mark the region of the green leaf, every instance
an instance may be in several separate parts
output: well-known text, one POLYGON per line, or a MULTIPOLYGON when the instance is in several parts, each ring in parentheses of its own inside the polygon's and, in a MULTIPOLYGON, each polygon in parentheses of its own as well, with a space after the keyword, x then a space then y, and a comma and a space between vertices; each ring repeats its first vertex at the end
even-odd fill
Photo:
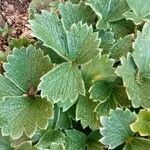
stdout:
POLYGON ((122 57, 121 60, 121 62, 122 66, 119 66, 116 71, 117 75, 123 78, 124 86, 126 87, 127 93, 127 94, 129 98, 132 102, 133 107, 136 107, 134 108, 141 106, 145 108, 149 108, 150 106, 149 98, 150 96, 149 90, 150 88, 150 80, 145 78, 141 79, 143 80, 141 81, 138 71, 137 73, 137 68, 136 68, 132 58, 130 54, 128 54, 127 58, 122 57))
POLYGON ((4 73, 6 77, 7 77, 11 80, 22 90, 26 93, 32 87, 36 90, 37 87, 40 81, 40 78, 52 68, 51 62, 49 57, 44 55, 42 51, 43 50, 36 50, 34 46, 31 45, 26 48, 16 49, 13 50, 13 54, 8 56, 8 60, 7 63, 4 64, 4 68, 6 72, 4 73))
POLYGON ((35 146, 33 146, 31 141, 24 141, 26 142, 23 142, 18 146, 19 147, 14 150, 41 150, 35 146))
POLYGON ((134 137, 136 138, 131 139, 131 141, 127 142, 125 148, 124 146, 123 150, 148 150, 150 147, 150 140, 138 137, 134 137))
POLYGON ((67 130, 66 133, 66 149, 64 150, 85 150, 86 144, 86 138, 85 134, 82 133, 82 132, 75 130, 67 130))
POLYGON ((81 21, 81 19, 83 23, 87 23, 89 24, 93 22, 95 18, 95 14, 90 7, 85 5, 84 3, 74 4, 70 1, 67 1, 64 5, 62 2, 59 6, 59 10, 62 17, 62 20, 65 27, 65 29, 69 30, 72 24, 77 23, 81 21))
POLYGON ((13 150, 11 147, 11 142, 10 137, 2 136, 0 133, 0 149, 3 150, 13 150))
POLYGON ((55 143, 56 144, 63 144, 65 141, 65 136, 61 131, 57 130, 53 130, 49 129, 42 137, 38 143, 37 146, 43 149, 51 147, 51 145, 55 143))
POLYGON ((127 4, 126 0, 87 0, 87 5, 91 6, 91 7, 95 12, 98 15, 99 19, 98 24, 97 22, 97 27, 100 29, 105 29, 109 28, 109 23, 119 20, 123 18, 124 18, 123 13, 125 13, 129 8, 127 4))
POLYGON ((103 55, 102 57, 98 56, 93 59, 87 64, 82 66, 81 70, 82 70, 83 77, 86 82, 85 83, 91 84, 93 81, 98 80, 104 80, 106 79, 111 80, 115 80, 113 79, 117 76, 114 74, 114 70, 115 70, 113 67, 114 61, 113 59, 109 59, 109 55, 103 55))
POLYGON ((65 150, 65 146, 62 144, 60 144, 52 143, 50 149, 51 150, 65 150))
POLYGON ((52 117, 53 115, 53 107, 51 103, 52 102, 48 102, 44 99, 42 99, 38 97, 34 98, 31 97, 17 96, 5 97, 3 101, 0 102, 0 118, 5 121, 1 123, 2 130, 2 134, 5 135, 9 135, 14 139, 16 139, 20 137, 23 133, 24 131, 27 136, 32 137, 36 131, 37 129, 37 127, 41 129, 45 129, 47 127, 48 123, 48 119, 52 117))
POLYGON ((90 27, 86 24, 82 24, 82 22, 77 23, 79 24, 73 24, 70 29, 71 30, 67 32, 67 36, 68 50, 69 48, 68 55, 69 59, 77 64, 83 64, 87 62, 98 55, 100 52, 99 45, 100 47, 100 39, 98 39, 98 33, 93 33, 93 29, 91 25, 90 27))
POLYGON ((125 18, 131 20, 137 25, 138 25, 142 23, 143 22, 149 22, 150 20, 150 8, 149 10, 150 1, 144 0, 137 0, 139 1, 135 0, 127 0, 127 2, 130 8, 133 12, 129 11, 127 11, 124 15, 127 17, 125 18))
POLYGON ((116 43, 112 46, 110 50, 111 56, 112 58, 117 59, 118 59, 122 56, 126 56, 127 54, 127 52, 131 52, 132 50, 133 38, 134 40, 133 34, 129 34, 131 35, 128 35, 122 38, 118 39, 116 43))
POLYGON ((12 82, 7 78, 0 74, 0 99, 1 101, 3 97, 8 96, 16 96, 23 95, 24 92, 20 89, 12 82))
POLYGON ((91 87, 89 91, 90 93, 90 98, 94 100, 95 101, 105 102, 106 100, 110 98, 110 96, 112 93, 113 84, 108 82, 104 80, 98 80, 100 81, 95 81, 93 85, 91 87))
POLYGON ((85 128, 88 126, 93 130, 96 130, 97 129, 99 125, 98 121, 96 117, 96 112, 95 114, 94 110, 97 105, 97 103, 93 102, 93 100, 86 97, 80 96, 79 95, 76 111, 76 118, 77 122, 79 119, 81 122, 82 127, 85 128))
POLYGON ((30 25, 31 30, 32 28, 33 34, 33 35, 45 43, 43 44, 48 47, 53 49, 57 53, 64 58, 66 58, 66 55, 68 50, 67 45, 67 41, 66 34, 64 30, 63 26, 57 15, 54 12, 50 13, 48 11, 44 10, 42 10, 42 14, 35 15, 36 18, 33 20, 31 20, 29 21, 30 25))
POLYGON ((101 122, 103 126, 104 127, 100 128, 100 131, 103 137, 100 141, 105 145, 108 145, 109 147, 109 149, 113 149, 125 142, 129 138, 133 136, 133 133, 130 128, 130 124, 134 122, 135 120, 135 114, 133 113, 131 113, 131 111, 127 109, 125 110, 124 111, 118 108, 119 109, 113 110, 110 112, 110 117, 101 117, 101 122))
POLYGON ((150 45, 150 24, 145 24, 142 30, 142 33, 140 32, 137 33, 137 38, 134 43, 133 48, 134 50, 132 55, 137 66, 139 70, 139 72, 142 78, 143 77, 150 79, 150 51, 149 47, 150 45))
POLYGON ((46 75, 42 77, 42 81, 39 86, 39 90, 41 90, 41 93, 42 97, 48 97, 49 100, 53 100, 55 104, 56 103, 60 101, 64 101, 68 99, 69 97, 70 101, 74 101, 78 96, 79 94, 84 95, 85 93, 84 83, 82 79, 82 77, 80 71, 77 67, 70 65, 72 64, 67 63, 63 63, 51 71, 46 74, 46 75))
POLYGON ((150 111, 142 110, 141 110, 137 116, 137 120, 132 124, 131 123, 131 127, 132 131, 137 132, 139 132, 141 136, 149 136, 150 134, 150 127, 149 122, 150 118, 149 120, 150 116, 150 111))

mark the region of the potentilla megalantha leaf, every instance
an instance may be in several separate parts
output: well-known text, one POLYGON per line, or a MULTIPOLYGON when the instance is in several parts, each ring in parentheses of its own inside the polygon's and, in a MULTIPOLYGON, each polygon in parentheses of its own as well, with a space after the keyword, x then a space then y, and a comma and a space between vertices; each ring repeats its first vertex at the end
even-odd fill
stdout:
POLYGON ((39 97, 31 98, 33 97, 17 96, 6 96, 0 103, 0 117, 3 121, 4 120, 0 125, 2 129, 2 133, 4 136, 9 135, 14 139, 16 139, 22 136, 22 135, 24 132, 27 136, 32 137, 35 133, 37 129, 38 128, 42 129, 46 129, 48 125, 48 119, 52 117, 53 117, 53 106, 51 102, 46 101, 46 99, 42 99, 39 97))
POLYGON ((100 128, 100 133, 101 133, 103 137, 100 141, 105 145, 108 145, 109 147, 109 149, 113 149, 120 145, 126 141, 131 137, 133 136, 133 133, 130 128, 130 124, 134 122, 135 120, 135 114, 130 111, 129 109, 123 110, 119 108, 115 109, 117 110, 111 110, 110 113, 109 117, 102 117, 100 118, 102 126, 104 127, 100 128))
POLYGON ((70 99, 70 101, 74 101, 78 96, 79 94, 84 95, 85 95, 85 89, 83 80, 81 74, 80 69, 79 71, 78 67, 74 66, 71 64, 67 63, 63 63, 52 70, 42 77, 42 80, 38 88, 40 91, 41 89, 41 96, 43 97, 47 97, 49 101, 50 100, 53 100, 55 104, 56 103, 60 101, 64 101, 68 99, 70 99))

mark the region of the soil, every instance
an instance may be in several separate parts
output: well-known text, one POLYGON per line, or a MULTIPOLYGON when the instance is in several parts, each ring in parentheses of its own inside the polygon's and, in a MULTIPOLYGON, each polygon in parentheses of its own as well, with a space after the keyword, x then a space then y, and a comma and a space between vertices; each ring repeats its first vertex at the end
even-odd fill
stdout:
POLYGON ((4 27, 4 26, 7 22, 9 29, 9 30, 6 36, 2 37, 0 33, 0 50, 6 51, 8 44, 8 39, 15 38, 17 38, 25 36, 30 37, 30 33, 31 33, 28 27, 28 21, 27 23, 28 17, 28 10, 29 4, 31 0, 0 0, 0 27, 4 27))

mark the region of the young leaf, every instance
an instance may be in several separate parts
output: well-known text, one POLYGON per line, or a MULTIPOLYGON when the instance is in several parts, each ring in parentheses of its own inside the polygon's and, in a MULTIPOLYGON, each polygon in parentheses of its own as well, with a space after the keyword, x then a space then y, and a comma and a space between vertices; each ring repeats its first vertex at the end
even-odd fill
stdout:
POLYGON ((150 48, 150 24, 145 24, 142 30, 142 33, 140 32, 137 33, 137 38, 134 43, 133 46, 133 48, 134 50, 132 55, 137 66, 139 70, 141 77, 144 77, 150 79, 150 51, 149 46, 150 48))
POLYGON ((131 111, 127 109, 124 111, 120 109, 117 109, 110 112, 110 116, 108 117, 101 117, 101 123, 103 126, 104 127, 100 128, 100 131, 103 137, 100 141, 104 144, 109 146, 109 149, 113 149, 125 142, 129 138, 133 136, 133 133, 130 128, 130 124, 134 122, 135 120, 135 114, 133 113, 131 113, 131 111))
POLYGON ((31 30, 32 28, 33 34, 33 35, 45 43, 43 44, 48 47, 53 49, 55 51, 61 56, 64 58, 66 58, 67 50, 68 50, 67 45, 66 33, 65 32, 61 22, 58 17, 54 12, 50 13, 48 11, 44 10, 42 10, 42 14, 35 15, 36 18, 33 20, 31 20, 29 21, 30 25, 31 30))
POLYGON ((35 146, 33 146, 31 141, 25 141, 21 143, 18 147, 19 148, 14 149, 17 150, 41 150, 35 146))
POLYGON ((91 6, 91 7, 95 12, 98 15, 99 19, 98 24, 97 22, 97 27, 100 29, 105 29, 109 28, 109 23, 119 20, 123 18, 123 13, 129 10, 129 8, 127 4, 126 0, 88 0, 86 4, 91 6))
POLYGON ((68 50, 69 48, 68 55, 69 59, 77 64, 83 64, 89 61, 93 58, 97 56, 100 52, 99 45, 100 47, 100 39, 98 39, 98 33, 93 33, 93 29, 91 25, 90 28, 87 24, 83 24, 80 22, 77 24, 73 24, 70 29, 71 30, 67 32, 67 36, 68 50))
POLYGON ((60 101, 64 101, 68 99, 70 99, 70 101, 74 101, 78 96, 79 94, 84 95, 85 93, 84 83, 82 79, 82 77, 80 71, 76 66, 72 66, 71 64, 67 63, 63 63, 51 71, 46 74, 46 75, 42 77, 42 80, 39 86, 39 90, 41 90, 41 93, 42 97, 48 97, 48 100, 53 100, 55 104, 56 103, 60 101))
POLYGON ((7 77, 12 81, 22 90, 26 93, 31 87, 34 87, 36 91, 36 89, 40 81, 40 78, 52 68, 51 62, 49 57, 44 55, 42 51, 43 50, 36 50, 34 46, 31 45, 26 48, 16 49, 13 50, 13 54, 8 56, 8 60, 7 63, 4 64, 4 68, 6 72, 4 73, 6 77, 7 77))
POLYGON ((96 106, 98 104, 92 101, 94 100, 90 99, 86 98, 88 97, 79 96, 76 110, 76 119, 77 121, 80 120, 83 128, 86 128, 88 125, 91 129, 95 130, 97 129, 99 125, 98 121, 96 117, 96 115, 94 111, 94 110, 96 106))
POLYGON ((144 0, 137 0, 139 1, 135 0, 127 0, 127 2, 130 8, 133 12, 129 11, 127 11, 124 15, 127 17, 125 18, 131 20, 137 25, 138 25, 142 23, 143 22, 145 22, 150 21, 150 11, 149 7, 150 5, 150 1, 144 0))
POLYGON ((136 138, 132 138, 131 141, 127 142, 125 148, 124 146, 123 150, 148 150, 150 147, 150 140, 144 138, 134 137, 136 138))
POLYGON ((14 139, 16 139, 20 137, 23 133, 24 131, 27 136, 32 137, 38 128, 44 129, 47 127, 48 123, 48 119, 52 117, 53 115, 53 107, 51 103, 52 102, 47 102, 47 101, 38 97, 34 98, 21 96, 12 96, 10 97, 5 97, 3 101, 0 102, 0 118, 5 121, 1 123, 2 130, 2 134, 5 135, 9 135, 14 139))
POLYGON ((85 150, 86 144, 86 138, 85 134, 82 133, 82 132, 75 130, 67 130, 66 133, 66 149, 64 150, 85 150))
POLYGON ((65 140, 65 136, 62 132, 57 130, 53 130, 49 129, 42 137, 38 143, 37 146, 43 149, 51 147, 51 146, 53 143, 58 144, 64 144, 65 140))
POLYGON ((92 20, 93 22, 95 18, 95 14, 90 7, 85 5, 84 3, 74 4, 70 1, 67 1, 64 5, 62 2, 59 6, 59 10, 62 17, 62 20, 65 27, 65 29, 70 30, 71 25, 74 25, 72 24, 77 23, 81 21, 81 19, 83 23, 92 23, 92 20))
POLYGON ((131 127, 132 131, 137 132, 139 132, 141 136, 149 136, 150 134, 150 128, 149 121, 150 115, 150 111, 142 110, 141 110, 137 116, 137 120, 132 124, 131 123, 131 127))
POLYGON ((130 54, 128 54, 127 58, 122 57, 121 60, 122 66, 119 66, 116 71, 117 75, 123 78, 124 85, 126 88, 128 97, 132 100, 132 104, 134 108, 141 106, 145 108, 149 108, 150 106, 149 98, 150 96, 149 90, 150 88, 150 80, 145 78, 141 81, 137 72, 137 70, 134 63, 132 58, 130 54))

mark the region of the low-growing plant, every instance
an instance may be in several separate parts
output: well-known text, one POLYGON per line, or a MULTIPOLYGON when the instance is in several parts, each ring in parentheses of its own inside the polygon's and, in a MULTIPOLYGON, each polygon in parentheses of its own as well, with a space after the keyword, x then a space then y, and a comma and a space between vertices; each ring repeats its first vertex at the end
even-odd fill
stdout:
POLYGON ((149 122, 150 118, 150 25, 150 0, 87 0, 85 1, 73 1, 59 2, 57 13, 53 11, 41 10, 30 18, 29 22, 33 37, 38 41, 31 42, 26 39, 20 40, 15 40, 10 44, 13 48, 12 53, 7 56, 7 60, 3 65, 3 71, 0 75, 0 126, 1 130, 0 145, 0 149, 39 150, 103 150, 107 149, 122 150, 150 150, 150 126, 149 122))

